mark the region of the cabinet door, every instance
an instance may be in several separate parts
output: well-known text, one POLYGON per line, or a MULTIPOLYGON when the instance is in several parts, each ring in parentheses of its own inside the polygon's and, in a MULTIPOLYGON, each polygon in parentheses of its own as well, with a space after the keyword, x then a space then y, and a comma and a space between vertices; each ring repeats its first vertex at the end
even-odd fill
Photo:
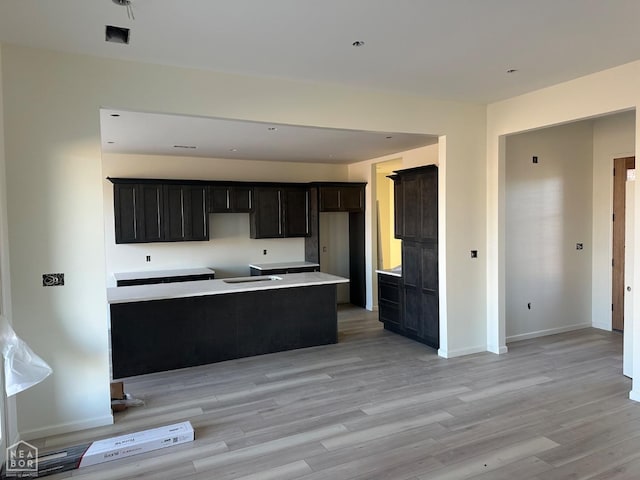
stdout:
POLYGON ((190 185, 165 185, 164 194, 165 199, 164 218, 165 230, 164 241, 170 241, 208 240, 208 218, 206 206, 206 187, 190 185))
POLYGON ((153 242, 162 241, 164 236, 163 225, 163 186, 158 184, 141 184, 137 186, 138 195, 138 201, 136 205, 136 211, 139 235, 138 236, 140 242, 153 242))
POLYGON ((165 185, 164 193, 165 197, 165 208, 164 212, 165 222, 165 232, 164 239, 167 241, 176 241, 185 240, 187 234, 186 231, 187 228, 186 221, 188 217, 188 208, 186 205, 185 190, 183 186, 179 185, 165 185))
POLYGON ((304 237, 310 235, 309 208, 309 191, 306 189, 296 189, 288 188, 283 190, 285 200, 284 231, 286 237, 304 237))
POLYGON ((231 188, 231 208, 233 212, 253 212, 253 188, 251 187, 235 186, 231 188))
POLYGON ((436 243, 428 242, 420 244, 421 268, 421 339, 428 345, 434 348, 439 348, 439 296, 438 273, 438 251, 436 243))
POLYGON ((420 194, 419 198, 421 222, 420 223, 420 238, 423 240, 437 242, 438 230, 438 172, 436 168, 426 170, 426 171, 420 175, 420 194))
POLYGON ((341 211, 340 192, 340 187, 322 186, 320 189, 320 212, 332 212, 341 211))
POLYGON ((273 187, 256 187, 254 190, 255 201, 254 210, 251 215, 250 220, 250 234, 251 238, 279 238, 284 236, 283 223, 283 193, 281 189, 273 187))
POLYGON ((227 212, 231 212, 231 196, 230 187, 224 186, 211 186, 209 192, 209 211, 213 213, 227 212))
POLYGON ((403 308, 404 312, 402 328, 408 333, 414 336, 420 337, 422 333, 421 324, 421 288, 422 284, 421 275, 421 251, 419 244, 407 242, 403 241, 402 250, 403 295, 403 308))
POLYGON ((161 241, 163 237, 162 212, 162 186, 154 184, 114 184, 114 205, 115 235, 117 244, 150 242, 161 241))
POLYGON ((325 212, 359 212, 364 211, 364 189, 360 186, 339 185, 341 186, 324 186, 320 187, 320 211, 325 212))
POLYGON ((343 186, 340 191, 340 200, 342 211, 359 212, 364 210, 364 189, 360 186, 343 186))
POLYGON ((418 177, 412 175, 401 178, 402 188, 402 238, 410 240, 417 239, 420 231, 421 212, 420 205, 420 182, 418 177))
POLYGON ((137 186, 133 184, 114 184, 114 209, 115 231, 115 244, 140 242, 136 204, 138 201, 138 195, 137 186))
POLYGON ((204 241, 209 239, 208 226, 208 212, 206 206, 207 197, 205 186, 197 186, 193 185, 184 187, 185 207, 185 240, 198 241, 204 241))

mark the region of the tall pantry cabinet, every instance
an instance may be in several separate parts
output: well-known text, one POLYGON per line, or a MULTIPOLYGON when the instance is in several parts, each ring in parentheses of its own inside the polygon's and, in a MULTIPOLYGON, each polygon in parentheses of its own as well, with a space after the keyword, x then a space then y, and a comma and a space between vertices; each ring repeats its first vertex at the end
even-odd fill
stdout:
POLYGON ((434 165, 396 171, 390 177, 394 181, 395 225, 395 237, 402 239, 402 277, 399 283, 400 322, 386 322, 382 319, 387 329, 414 339, 435 348, 439 348, 439 296, 438 273, 438 168, 434 165))

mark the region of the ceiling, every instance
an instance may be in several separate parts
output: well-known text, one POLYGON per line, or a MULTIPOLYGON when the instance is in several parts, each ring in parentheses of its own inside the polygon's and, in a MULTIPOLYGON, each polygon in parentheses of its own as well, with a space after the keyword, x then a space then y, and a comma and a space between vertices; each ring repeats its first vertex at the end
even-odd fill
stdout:
POLYGON ((437 136, 391 132, 378 132, 309 127, 214 118, 102 109, 100 117, 103 151, 110 153, 148 154, 209 157, 216 158, 346 164, 387 155, 437 143, 437 136))
MULTIPOLYGON (((635 60, 640 59, 639 0, 325 0, 321 1, 303 0, 131 0, 135 20, 128 18, 127 9, 109 0, 1 0, 0 5, 0 42, 106 57, 259 76, 297 80, 420 95, 447 100, 490 103, 635 60), (131 28, 130 45, 105 42, 105 25, 131 28), (354 41, 364 41, 364 46, 352 47, 354 41)), ((354 158, 337 150, 321 152, 321 157, 354 158)), ((338 132, 318 130, 320 137, 338 132)), ((313 131, 303 130, 309 138, 313 131)))

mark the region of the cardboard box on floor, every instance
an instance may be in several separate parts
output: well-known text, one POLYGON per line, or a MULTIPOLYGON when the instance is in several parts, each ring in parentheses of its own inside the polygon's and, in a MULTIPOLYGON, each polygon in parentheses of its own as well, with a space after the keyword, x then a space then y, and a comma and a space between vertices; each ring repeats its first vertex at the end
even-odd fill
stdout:
POLYGON ((93 442, 82 457, 79 464, 80 468, 122 458, 187 442, 194 440, 194 430, 189 421, 152 429, 93 442))
POLYGON ((38 469, 37 478, 57 473, 94 465, 180 444, 194 440, 194 431, 190 421, 171 425, 119 436, 49 452, 38 455, 38 469))
POLYGON ((126 410, 127 406, 124 404, 117 404, 113 402, 115 400, 124 400, 125 398, 124 386, 123 382, 111 382, 110 387, 110 395, 112 402, 111 407, 113 412, 118 412, 126 410))

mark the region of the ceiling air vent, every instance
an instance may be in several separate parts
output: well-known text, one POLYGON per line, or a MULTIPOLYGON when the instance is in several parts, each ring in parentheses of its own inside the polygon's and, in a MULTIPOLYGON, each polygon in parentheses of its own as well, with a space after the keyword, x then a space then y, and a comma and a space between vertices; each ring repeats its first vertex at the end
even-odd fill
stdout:
POLYGON ((127 28, 114 26, 110 25, 106 25, 105 40, 108 42, 125 44, 129 44, 129 37, 130 29, 127 28))

